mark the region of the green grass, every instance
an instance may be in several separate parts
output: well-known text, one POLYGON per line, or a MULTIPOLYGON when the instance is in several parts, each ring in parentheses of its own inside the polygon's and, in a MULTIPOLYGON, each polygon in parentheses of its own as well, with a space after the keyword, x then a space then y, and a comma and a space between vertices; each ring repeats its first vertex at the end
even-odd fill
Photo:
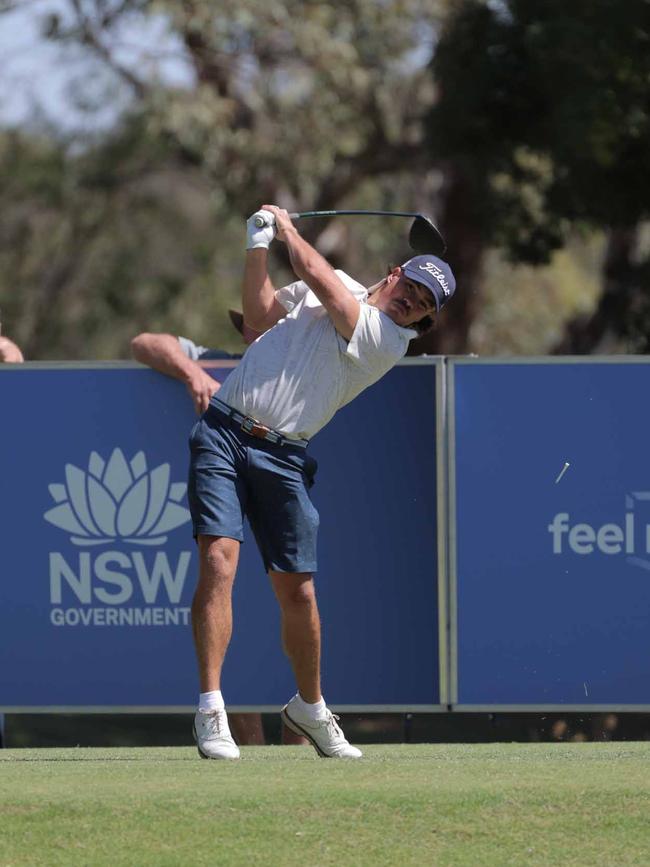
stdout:
POLYGON ((0 750, 0 865, 301 865, 508 865, 647 865, 650 861, 650 743, 602 744, 527 744, 367 746, 362 762, 319 761, 311 749, 298 747, 247 747, 240 762, 201 761, 193 748, 0 750))

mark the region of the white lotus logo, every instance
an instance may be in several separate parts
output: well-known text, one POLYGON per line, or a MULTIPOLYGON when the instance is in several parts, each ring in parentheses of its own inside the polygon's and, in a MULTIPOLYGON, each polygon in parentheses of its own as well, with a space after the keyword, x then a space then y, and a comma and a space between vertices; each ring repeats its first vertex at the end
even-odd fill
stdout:
POLYGON ((120 539, 130 544, 159 545, 167 541, 165 534, 190 520, 189 510, 178 504, 185 494, 186 483, 170 483, 170 466, 167 462, 148 472, 144 452, 138 452, 128 464, 121 449, 115 447, 107 464, 96 451, 91 453, 87 472, 71 464, 65 466, 65 484, 49 484, 49 491, 57 505, 43 515, 48 522, 72 534, 71 541, 77 545, 99 545, 120 539))

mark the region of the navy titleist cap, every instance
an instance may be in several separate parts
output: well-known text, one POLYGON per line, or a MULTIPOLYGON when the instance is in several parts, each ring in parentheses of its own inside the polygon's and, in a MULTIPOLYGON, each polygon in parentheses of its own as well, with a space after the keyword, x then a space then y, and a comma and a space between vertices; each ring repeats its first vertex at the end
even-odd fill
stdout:
POLYGON ((401 266, 403 273, 410 279, 427 287, 433 294, 438 312, 454 294, 456 286, 455 278, 449 265, 438 257, 431 255, 420 255, 412 258, 401 266))

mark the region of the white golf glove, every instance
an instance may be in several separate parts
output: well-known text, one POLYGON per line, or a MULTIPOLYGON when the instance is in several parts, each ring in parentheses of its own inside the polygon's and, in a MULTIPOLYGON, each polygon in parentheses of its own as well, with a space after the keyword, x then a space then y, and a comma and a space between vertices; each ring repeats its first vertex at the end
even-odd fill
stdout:
POLYGON ((275 217, 271 211, 259 210, 249 217, 247 221, 247 238, 246 249, 249 250, 259 248, 263 248, 267 249, 274 238, 276 234, 275 217), (264 225, 260 226, 255 224, 261 220, 264 220, 264 225))

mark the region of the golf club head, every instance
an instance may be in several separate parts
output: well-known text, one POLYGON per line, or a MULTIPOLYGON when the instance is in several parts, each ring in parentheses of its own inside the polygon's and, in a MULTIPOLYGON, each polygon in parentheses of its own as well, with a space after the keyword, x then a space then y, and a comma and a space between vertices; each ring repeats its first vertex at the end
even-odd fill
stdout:
POLYGON ((409 234, 409 245, 413 251, 419 254, 425 254, 429 253, 440 257, 446 252, 446 244, 440 232, 429 219, 419 214, 415 219, 411 227, 409 234))

